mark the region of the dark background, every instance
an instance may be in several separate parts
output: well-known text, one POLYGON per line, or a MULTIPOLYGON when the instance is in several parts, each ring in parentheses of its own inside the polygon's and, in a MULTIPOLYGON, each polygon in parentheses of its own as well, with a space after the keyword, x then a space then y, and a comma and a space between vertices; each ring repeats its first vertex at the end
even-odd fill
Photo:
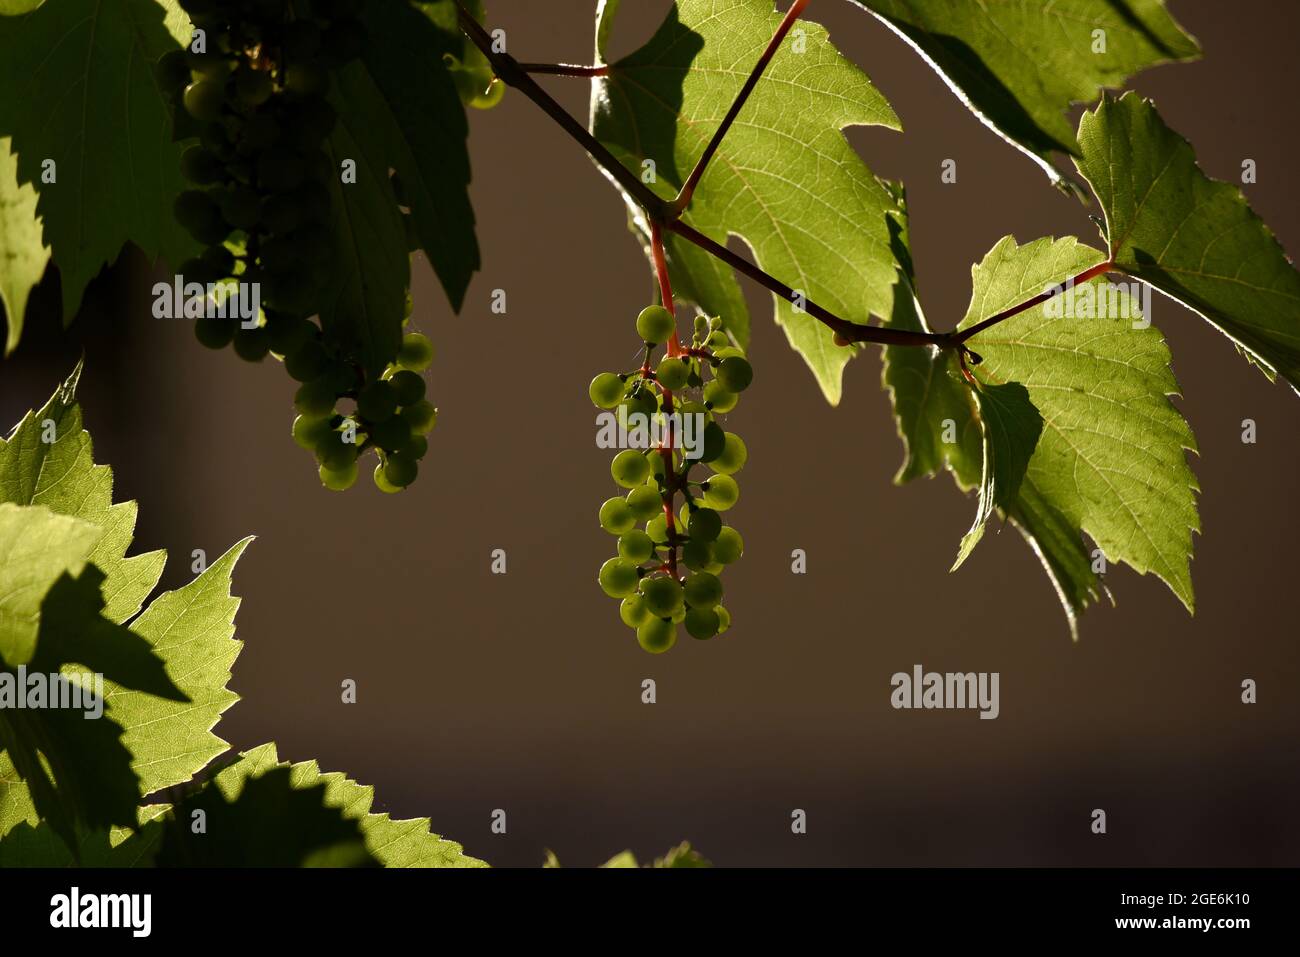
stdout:
MULTIPOLYGON (((89 361, 81 392, 98 459, 114 465, 118 497, 141 500, 137 549, 166 547, 173 556, 163 583, 183 584, 193 547, 213 558, 248 532, 259 537, 236 571, 242 651, 232 685, 243 697, 219 727, 238 749, 275 739, 284 758, 311 759, 377 786, 378 805, 398 816, 431 815, 435 828, 495 865, 539 865, 548 846, 567 864, 593 864, 628 846, 646 858, 688 838, 719 864, 872 865, 1293 865, 1300 862, 1296 623, 1297 397, 1248 366, 1209 324, 1158 296, 1153 319, 1168 338, 1202 454, 1194 459, 1204 531, 1193 567, 1199 610, 1191 619, 1163 584, 1117 568, 1108 578, 1119 605, 1090 610, 1075 645, 1041 566, 1013 529, 989 536, 959 574, 946 572, 974 508, 946 479, 892 487, 901 455, 874 351, 849 366, 843 405, 832 410, 772 322, 768 296, 750 287, 757 383, 731 421, 751 451, 734 520, 748 551, 724 578, 735 625, 724 639, 645 656, 593 581, 614 542, 595 524, 596 507, 613 492, 585 386, 595 372, 629 366, 635 347, 632 319, 648 297, 649 277, 618 198, 579 150, 522 96, 509 93, 501 108, 471 116, 475 203, 485 264, 461 316, 452 315, 426 263, 415 264, 416 322, 437 344, 430 394, 442 411, 421 479, 407 495, 383 497, 364 479, 346 496, 322 490, 309 457, 290 442, 292 382, 271 362, 255 367, 198 348, 186 323, 151 318, 146 268, 136 253, 98 279, 73 330, 60 334, 52 275, 34 297, 23 346, 0 367, 0 422, 43 402, 84 347, 89 361), (1001 672, 1001 717, 890 709, 889 677, 919 662, 928 669, 1001 672), (490 575, 489 553, 507 549, 508 575, 490 575), (1109 834, 1090 834, 1090 811, 1107 809, 1109 834), (359 704, 339 703, 342 679, 359 682, 359 704), (492 289, 508 291, 508 315, 488 311, 492 289), (808 574, 790 574, 791 549, 807 550, 808 574), (808 811, 808 834, 791 835, 791 809, 808 811), (508 834, 489 833, 492 809, 508 811, 508 834), (1245 677, 1258 680, 1259 704, 1239 702, 1245 677), (1241 444, 1242 419, 1257 420, 1258 445, 1241 444), (640 682, 657 680, 658 704, 640 703, 640 682)), ((857 128, 848 135, 878 174, 907 181, 921 291, 932 323, 949 329, 966 310, 970 267, 1002 236, 1075 235, 1099 243, 1085 207, 1052 189, 1039 169, 984 128, 902 42, 843 0, 822 0, 809 10, 895 104, 906 133, 857 128), (958 184, 940 183, 942 159, 958 160, 958 184)), ((1193 144, 1208 174, 1236 182, 1244 157, 1259 163, 1247 198, 1293 253, 1300 245, 1295 168, 1295 5, 1178 3, 1172 9, 1206 49, 1202 62, 1147 71, 1133 82, 1193 144)), ((589 62, 593 3, 498 2, 490 12, 523 59, 589 62)), ((627 52, 652 32, 667 3, 626 3, 614 47, 627 52)), ((576 114, 586 117, 587 83, 557 78, 548 84, 576 114)))

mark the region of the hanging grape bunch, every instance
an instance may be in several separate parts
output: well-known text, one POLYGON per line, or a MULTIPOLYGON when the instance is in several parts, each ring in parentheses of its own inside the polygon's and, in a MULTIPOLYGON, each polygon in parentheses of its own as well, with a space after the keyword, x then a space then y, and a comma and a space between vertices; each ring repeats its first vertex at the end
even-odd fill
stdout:
POLYGON ((617 556, 601 565, 597 582, 608 597, 621 599, 620 617, 635 633, 643 650, 660 654, 675 645, 679 624, 695 639, 709 639, 728 630, 731 616, 721 602, 723 591, 719 573, 744 553, 741 535, 723 522, 721 514, 736 504, 740 493, 734 476, 744 465, 748 454, 741 438, 723 429, 717 418, 733 410, 752 379, 752 368, 741 350, 730 344, 719 319, 696 318, 692 344, 682 347, 672 313, 656 304, 642 311, 635 324, 646 349, 641 368, 627 374, 603 373, 594 378, 588 391, 597 408, 616 411, 623 420, 634 425, 633 413, 662 417, 661 442, 645 451, 631 447, 616 453, 611 465, 612 478, 627 494, 608 499, 599 510, 600 527, 618 537, 617 556), (698 457, 691 457, 684 417, 698 414, 705 425, 698 438, 698 457), (666 343, 666 355, 655 365, 651 365, 657 346, 666 343), (692 475, 699 465, 708 465, 711 475, 692 475))
POLYGON ((432 362, 432 345, 423 334, 406 332, 399 351, 378 378, 368 377, 357 357, 345 354, 310 318, 318 314, 333 273, 331 178, 339 174, 325 147, 338 117, 328 98, 335 70, 362 55, 367 43, 358 0, 179 0, 203 41, 159 60, 160 78, 174 98, 177 138, 198 138, 181 156, 182 173, 196 187, 179 194, 173 210, 179 223, 207 248, 180 268, 186 283, 258 289, 261 306, 259 324, 250 328, 229 318, 206 316, 195 321, 196 337, 214 350, 230 345, 241 358, 257 363, 269 354, 281 359, 288 374, 301 384, 295 396, 294 440, 316 456, 321 481, 328 489, 344 491, 357 481, 360 454, 372 449, 379 455, 373 481, 384 492, 397 492, 414 482, 436 415, 419 374, 432 362), (340 399, 355 404, 350 415, 337 410, 340 399))

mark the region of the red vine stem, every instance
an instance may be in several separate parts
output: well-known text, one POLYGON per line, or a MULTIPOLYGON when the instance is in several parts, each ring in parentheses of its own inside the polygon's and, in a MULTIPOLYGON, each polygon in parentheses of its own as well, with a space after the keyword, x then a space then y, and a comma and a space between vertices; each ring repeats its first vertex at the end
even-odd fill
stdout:
POLYGON ((775 53, 810 0, 795 0, 770 40, 703 152, 672 205, 673 219, 677 219, 688 207, 694 192, 707 167, 775 53))
MULTIPOLYGON (((668 555, 669 571, 673 578, 677 577, 676 561, 677 557, 675 522, 675 498, 678 478, 675 472, 673 459, 674 441, 671 416, 673 412, 674 398, 673 392, 661 385, 664 412, 667 416, 667 443, 660 450, 665 469, 663 502, 669 550, 668 555)), ((652 254, 660 287, 663 306, 675 317, 674 299, 663 245, 661 228, 657 222, 651 222, 652 254)), ((667 353, 670 357, 679 355, 682 350, 675 322, 673 333, 667 344, 667 353)))
POLYGON ((535 63, 519 63, 520 69, 529 74, 565 76, 569 77, 588 78, 602 77, 608 74, 608 65, 582 65, 535 63))

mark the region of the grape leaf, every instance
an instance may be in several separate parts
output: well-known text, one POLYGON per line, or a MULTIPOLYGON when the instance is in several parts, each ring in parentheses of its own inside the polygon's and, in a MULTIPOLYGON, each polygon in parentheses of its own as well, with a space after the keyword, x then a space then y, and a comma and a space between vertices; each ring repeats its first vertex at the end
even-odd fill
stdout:
POLYGON ((294 789, 324 788, 324 806, 339 809, 346 819, 357 822, 369 852, 385 867, 485 867, 484 862, 465 855, 460 845, 430 833, 428 818, 394 821, 386 814, 371 813, 374 788, 360 785, 338 772, 321 773, 314 761, 290 764, 280 762, 274 744, 266 744, 241 754, 240 760, 215 776, 212 784, 232 799, 247 780, 258 778, 274 770, 286 771, 294 789))
MULTIPOLYGON (((27 696, 32 677, 65 673, 84 688, 95 689, 93 674, 178 701, 185 700, 145 641, 102 615, 101 572, 85 560, 102 532, 91 524, 41 507, 0 504, 0 632, 0 695, 27 696)), ((23 782, 7 783, 0 798, 0 821, 15 823, 40 817, 72 847, 79 827, 91 830, 135 823, 139 792, 137 779, 115 715, 92 715, 87 708, 55 705, 50 698, 37 707, 22 707, 10 699, 0 710, 0 745, 8 756, 7 765, 23 782)), ((46 676, 37 687, 52 687, 46 676)))
MULTIPOLYGON (((1073 635, 1077 635, 1077 614, 1105 593, 1082 537, 1086 532, 1109 561, 1123 561, 1141 573, 1155 572, 1191 611, 1193 596, 1189 565, 1192 532, 1200 530, 1194 495, 1198 488, 1186 460, 1186 450, 1196 450, 1191 430, 1169 400, 1178 388, 1169 367, 1169 352, 1157 330, 1135 319, 1125 296, 1117 291, 1114 318, 1051 318, 1053 302, 1022 312, 974 336, 969 343, 984 360, 972 370, 987 397, 987 387, 1018 382, 1041 417, 1041 431, 1013 500, 993 498, 1000 510, 1014 521, 1040 558, 1061 599, 1073 635)), ((896 416, 909 450, 901 479, 932 473, 944 463, 955 472, 961 487, 970 487, 972 448, 968 439, 952 450, 934 437, 945 429, 941 413, 957 406, 951 356, 934 350, 886 348, 886 381, 893 383, 896 416), (915 354, 931 357, 936 368, 924 375, 915 354), (925 398, 925 382, 942 401, 925 398)), ((1039 240, 1021 247, 1007 236, 972 271, 972 301, 960 329, 1027 300, 1106 260, 1103 254, 1072 239, 1039 240)), ((996 415, 981 401, 981 427, 991 443, 1003 442, 1023 454, 1031 432, 1022 413, 1010 420, 1002 410, 996 415)), ((1100 288, 1103 280, 1096 278, 1072 291, 1081 302, 1084 285, 1100 288)), ((981 480, 996 487, 997 473, 981 480)))
POLYGON ((38 195, 30 185, 18 183, 17 159, 11 150, 9 138, 0 138, 0 300, 7 318, 7 333, 4 346, 4 355, 11 353, 20 339, 28 296, 32 288, 40 281, 50 257, 50 249, 43 244, 41 221, 36 211, 38 195))
POLYGON ((43 505, 56 512, 86 520, 103 532, 88 557, 107 577, 104 588, 106 618, 119 623, 134 615, 161 575, 167 556, 160 550, 128 558, 124 557, 133 535, 137 511, 135 502, 112 503, 112 473, 110 467, 94 464, 91 439, 82 426, 81 412, 74 395, 83 369, 80 365, 40 410, 26 414, 7 441, 0 439, 0 502, 43 505))
POLYGON ((1111 258, 1117 269, 1144 281, 1187 306, 1222 331, 1273 378, 1278 372, 1300 392, 1300 276, 1273 234, 1249 206, 1238 187, 1208 178, 1197 165, 1191 145, 1165 124, 1152 103, 1130 92, 1117 100, 1107 99, 1080 120, 1078 169, 1087 178, 1105 211, 1111 258))
MULTIPOLYGON (((40 411, 26 415, 7 442, 0 443, 0 501, 39 506, 82 520, 94 534, 84 558, 103 587, 105 619, 117 625, 129 621, 130 641, 159 656, 181 695, 164 696, 165 689, 138 681, 119 681, 105 669, 105 697, 129 754, 135 797, 186 781, 229 746, 210 731, 219 717, 238 697, 226 687, 241 644, 233 639, 233 617, 239 603, 229 595, 232 568, 249 541, 240 542, 183 588, 158 596, 143 613, 135 615, 161 573, 166 556, 161 551, 125 558, 135 526, 136 504, 112 502, 112 470, 94 463, 90 436, 83 430, 75 393, 81 371, 80 365, 40 411)), ((32 799, 17 785, 0 795, 0 820, 37 820, 32 799)), ((83 626, 79 632, 86 643, 99 633, 83 626)), ((59 609, 74 607, 73 602, 61 601, 59 609)))
POLYGON ((470 170, 466 144, 468 127, 461 101, 443 58, 450 41, 426 16, 402 0, 375 0, 362 11, 369 41, 365 57, 339 71, 333 98, 340 118, 326 146, 336 170, 348 159, 356 164, 355 182, 333 183, 335 275, 321 313, 322 326, 376 376, 395 356, 401 337, 410 272, 407 231, 389 173, 397 172, 416 234, 455 310, 461 307, 470 278, 481 265, 468 193, 470 170))
MULTIPOLYGON (((982 426, 969 389, 962 380, 953 354, 933 348, 888 346, 883 349, 882 385, 889 391, 899 435, 905 450, 905 459, 893 479, 898 485, 919 477, 931 477, 942 468, 948 468, 961 491, 970 491, 981 483, 983 459, 982 426)), ((922 311, 910 249, 908 212, 902 187, 893 187, 899 211, 891 231, 891 240, 901 275, 894 289, 894 300, 887 326, 913 332, 932 332, 922 311)))
MULTIPOLYGON (((46 822, 34 825, 25 821, 10 829, 0 822, 0 868, 27 867, 59 868, 77 865, 83 867, 135 868, 152 866, 163 835, 163 815, 170 809, 170 805, 151 805, 140 809, 135 828, 117 827, 111 829, 78 833, 75 855, 46 822)), ((4 787, 6 773, 4 756, 0 754, 0 790, 4 787)))
POLYGON ((358 823, 327 802, 325 784, 304 784, 294 781, 289 768, 281 765, 254 775, 243 775, 228 767, 204 787, 186 796, 174 810, 180 825, 166 829, 157 858, 158 866, 255 867, 343 866, 373 866, 378 863, 366 850, 358 823), (204 828, 198 832, 184 825, 202 811, 204 828))
POLYGON ((958 556, 951 570, 955 571, 969 556, 982 537, 987 523, 998 507, 1004 510, 1013 508, 1030 460, 1041 434, 1043 423, 1041 415, 1031 402, 1027 390, 1016 381, 999 384, 983 383, 971 390, 978 407, 983 434, 981 476, 977 514, 972 526, 960 543, 958 556))
MULTIPOLYGON (((872 315, 888 317, 897 274, 886 220, 897 211, 890 189, 870 172, 845 140, 842 128, 868 123, 898 129, 895 113, 865 75, 838 53, 822 26, 802 21, 777 53, 701 181, 684 220, 720 243, 733 233, 748 242, 760 266, 808 298, 852 321, 866 324, 872 315)), ((655 161, 655 190, 667 198, 676 194, 781 20, 767 0, 678 0, 653 38, 638 51, 610 65, 593 94, 592 131, 618 155, 635 159, 628 166, 640 176, 644 158, 655 161)), ((834 345, 829 329, 784 300, 775 300, 776 319, 812 370, 829 402, 840 401, 842 368, 856 351, 834 345)), ((612 10, 606 5, 597 28, 607 33, 612 10)), ((717 283, 699 279, 699 286, 719 292, 717 283)))
POLYGON ((234 638, 233 619, 240 602, 230 594, 233 568, 252 539, 243 539, 184 587, 161 594, 129 625, 166 662, 168 673, 192 701, 184 706, 106 681, 105 694, 115 717, 125 728, 124 742, 131 751, 144 795, 189 780, 214 758, 228 750, 229 744, 211 731, 221 716, 239 697, 227 687, 232 666, 243 645, 234 638))
MULTIPOLYGON (((1110 561, 1123 561, 1139 572, 1159 575, 1190 611, 1195 607, 1190 572, 1191 534, 1199 529, 1194 493, 1199 489, 1186 461, 1185 451, 1197 448, 1190 429, 1168 398, 1178 392, 1165 343, 1157 330, 1125 317, 1049 319, 1040 305, 978 334, 970 343, 985 360, 976 373, 986 381, 1023 383, 1043 418, 1043 432, 1022 484, 1073 526, 1089 534, 1110 561)), ((1027 299, 1105 260, 1102 254, 1071 239, 1035 241, 1022 247, 1009 237, 999 242, 972 272, 972 302, 960 329, 1027 299)))
POLYGON ((1102 88, 1122 87, 1128 75, 1157 64, 1194 59, 1200 54, 1196 41, 1182 30, 1166 10, 1162 0, 996 0, 974 3, 964 0, 855 0, 916 50, 981 121, 1038 163, 1058 185, 1066 179, 1051 159, 1052 152, 1078 153, 1073 131, 1064 114, 1073 102, 1093 103, 1102 88))
POLYGON ((58 0, 20 16, 0 17, 0 110, 0 136, 10 137, 18 160, 18 182, 32 184, 40 194, 36 210, 43 221, 44 238, 60 271, 65 322, 77 313, 87 283, 131 241, 149 256, 176 264, 197 252, 195 244, 173 219, 172 200, 185 186, 179 171, 180 144, 171 141, 170 106, 154 75, 154 63, 166 52, 189 42, 191 24, 174 0, 58 0), (53 161, 54 183, 41 178, 47 161, 53 161))

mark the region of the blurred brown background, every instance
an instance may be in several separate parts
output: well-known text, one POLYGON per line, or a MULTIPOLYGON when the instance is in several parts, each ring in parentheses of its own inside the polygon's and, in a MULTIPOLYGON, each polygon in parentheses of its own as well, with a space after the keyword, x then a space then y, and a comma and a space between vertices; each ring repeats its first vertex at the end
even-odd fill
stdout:
MULTIPOLYGON (((1203 528, 1193 568, 1200 607, 1191 619, 1161 582, 1119 568, 1109 576, 1119 607, 1090 610, 1073 645, 1049 582, 1016 531, 989 536, 959 574, 946 572, 974 508, 946 479, 893 488, 900 453, 874 352, 849 366, 844 404, 831 410, 771 319, 768 297, 751 289, 757 383, 731 421, 750 446, 735 521, 748 553, 725 577, 734 630, 715 643, 683 642, 662 658, 643 654, 593 580, 614 542, 596 526, 596 507, 613 492, 585 389, 592 374, 632 362, 632 319, 649 294, 647 271, 618 199, 580 151, 523 97, 509 94, 499 110, 473 116, 474 195, 485 264, 462 315, 451 315, 426 263, 416 264, 416 322, 438 345, 430 390, 442 413, 420 481, 407 495, 385 498, 364 480, 346 496, 322 490, 309 457, 290 442, 292 384, 280 369, 202 351, 185 323, 153 320, 139 254, 99 278, 74 329, 58 333, 56 285, 46 276, 19 352, 0 366, 0 420, 7 426, 47 396, 84 346, 89 360, 82 393, 99 460, 114 465, 118 496, 142 502, 136 547, 169 549, 168 586, 184 583, 193 547, 214 557, 247 532, 259 536, 236 572, 242 652, 232 684, 243 697, 219 727, 237 748, 275 739, 284 758, 312 759, 376 786, 380 806, 398 816, 431 815, 435 828, 495 865, 539 865, 548 846, 567 864, 594 864, 627 846, 646 857, 688 838, 720 865, 1294 865, 1300 862, 1296 594, 1300 399, 1254 372, 1207 323, 1158 296, 1153 319, 1170 341, 1197 440, 1203 528), (889 676, 919 662, 928 669, 1001 672, 1001 718, 981 722, 974 712, 893 711, 889 676), (490 575, 489 552, 507 549, 508 575, 490 575), (1106 808, 1110 833, 1091 835, 1089 812, 1106 808), (339 703, 342 679, 358 680, 359 704, 339 703), (508 291, 508 316, 489 313, 492 289, 508 291), (1259 704, 1240 704, 1240 682, 1258 680, 1259 704), (791 809, 808 811, 808 834, 790 834, 791 809), (1242 418, 1258 421, 1258 445, 1240 443, 1242 418), (808 574, 790 574, 791 549, 807 550, 808 574), (489 833, 492 809, 508 811, 508 834, 489 833), (658 704, 640 703, 640 682, 657 680, 658 704)), ((877 173, 907 181, 920 286, 932 322, 949 329, 965 311, 970 268, 1000 236, 1074 235, 1098 243, 1087 209, 1052 189, 1038 169, 980 125, 906 46, 844 0, 819 0, 809 10, 894 103, 907 132, 855 129, 849 136, 877 173), (958 184, 940 183, 941 160, 958 160, 958 184)), ((1295 5, 1176 3, 1173 11, 1206 48, 1201 63, 1156 68, 1133 82, 1193 144, 1211 176, 1237 181, 1243 157, 1259 162, 1249 200, 1294 255, 1300 248, 1294 154, 1295 5)), ((592 2, 497 2, 490 13, 523 59, 589 61, 592 2)), ((627 52, 653 31, 668 3, 626 3, 614 46, 627 52)), ((548 84, 575 113, 586 117, 587 83, 557 78, 548 84)))

